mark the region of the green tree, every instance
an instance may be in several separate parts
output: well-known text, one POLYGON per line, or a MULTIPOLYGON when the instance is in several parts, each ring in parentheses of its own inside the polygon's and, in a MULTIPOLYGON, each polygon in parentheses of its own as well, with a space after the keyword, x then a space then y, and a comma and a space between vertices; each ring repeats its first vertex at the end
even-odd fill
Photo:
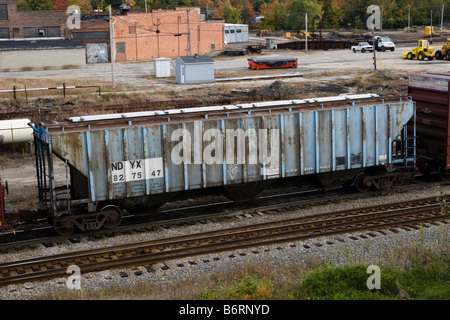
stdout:
POLYGON ((292 30, 298 30, 305 29, 306 18, 305 14, 308 13, 308 29, 313 28, 313 18, 317 15, 321 16, 321 8, 317 1, 318 0, 292 0, 288 6, 289 17, 288 18, 288 28, 292 30))
POLYGON ((254 19, 256 16, 252 3, 250 1, 246 0, 243 4, 241 12, 241 19, 243 23, 250 24, 252 19, 254 19))
POLYGON ((50 10, 53 8, 53 4, 51 0, 19 0, 17 4, 17 9, 20 10, 50 10))
POLYGON ((345 16, 343 9, 343 4, 344 0, 323 0, 321 4, 323 11, 322 20, 323 18, 323 23, 324 27, 329 28, 336 28, 342 26, 343 22, 344 22, 345 16))
POLYGON ((260 14, 264 16, 264 19, 261 25, 265 28, 273 30, 280 30, 287 29, 288 24, 286 18, 288 15, 288 8, 287 4, 283 2, 279 2, 278 0, 275 0, 271 3, 267 4, 267 3, 263 4, 260 8, 260 14))

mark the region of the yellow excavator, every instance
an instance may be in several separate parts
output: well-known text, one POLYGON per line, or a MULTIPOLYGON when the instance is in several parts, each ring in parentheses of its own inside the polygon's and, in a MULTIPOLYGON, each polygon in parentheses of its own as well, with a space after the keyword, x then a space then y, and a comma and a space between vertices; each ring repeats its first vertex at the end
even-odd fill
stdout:
POLYGON ((450 38, 447 38, 447 42, 441 49, 436 51, 435 54, 436 59, 440 60, 445 59, 445 60, 450 61, 450 38))
POLYGON ((402 56, 402 59, 407 59, 411 60, 415 58, 422 61, 426 58, 428 58, 428 60, 433 60, 435 56, 434 52, 434 48, 429 47, 429 43, 428 40, 422 39, 418 40, 418 44, 417 47, 409 51, 405 51, 402 56))

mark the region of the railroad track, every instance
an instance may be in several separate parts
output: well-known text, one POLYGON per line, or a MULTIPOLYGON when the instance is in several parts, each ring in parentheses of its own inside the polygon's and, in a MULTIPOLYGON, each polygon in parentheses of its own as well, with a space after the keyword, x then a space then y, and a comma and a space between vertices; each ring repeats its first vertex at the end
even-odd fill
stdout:
MULTIPOLYGON (((67 276, 67 268, 72 265, 78 266, 83 273, 134 266, 145 266, 149 269, 154 264, 170 260, 245 248, 271 245, 277 243, 298 241, 318 237, 358 231, 376 230, 406 226, 413 226, 438 220, 447 222, 448 216, 442 213, 441 204, 436 202, 435 197, 412 202, 404 202, 388 205, 336 212, 276 221, 266 223, 186 235, 156 240, 69 253, 4 263, 0 264, 0 285, 4 285, 67 276)), ((266 210, 277 210, 275 207, 266 210)))
POLYGON ((234 203, 230 201, 203 204, 187 207, 178 207, 161 211, 158 217, 154 217, 142 223, 146 216, 141 214, 134 216, 125 214, 122 225, 114 229, 102 229, 63 236, 54 234, 53 226, 43 223, 36 225, 36 228, 10 231, 0 234, 0 254, 7 252, 10 248, 21 249, 38 245, 51 246, 55 243, 66 240, 77 243, 79 237, 101 237, 105 235, 129 233, 134 232, 150 231, 160 227, 169 228, 175 225, 183 225, 201 223, 208 220, 220 221, 236 218, 248 218, 259 215, 263 212, 270 214, 270 209, 275 208, 274 213, 304 209, 311 206, 325 205, 331 203, 339 203, 357 198, 362 198, 382 195, 386 192, 405 192, 410 188, 414 189, 418 186, 426 186, 435 182, 412 181, 411 184, 402 186, 401 189, 395 189, 380 191, 375 191, 367 194, 355 193, 347 189, 340 189, 323 192, 315 190, 299 191, 284 193, 269 194, 249 203, 234 203))

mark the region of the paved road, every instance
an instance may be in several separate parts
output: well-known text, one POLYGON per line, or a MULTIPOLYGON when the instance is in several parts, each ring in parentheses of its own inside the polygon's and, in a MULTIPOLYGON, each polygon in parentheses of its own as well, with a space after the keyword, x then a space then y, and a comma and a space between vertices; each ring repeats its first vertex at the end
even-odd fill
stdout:
MULTIPOLYGON (((298 57, 299 65, 297 71, 302 72, 307 76, 308 74, 342 72, 363 72, 373 70, 373 53, 353 53, 350 49, 344 50, 315 51, 301 51, 283 50, 263 51, 266 56, 289 56, 298 57)), ((80 79, 92 81, 111 82, 111 65, 107 62, 97 64, 89 64, 85 68, 64 70, 50 70, 15 72, 0 72, 0 77, 7 78, 39 78, 60 79, 68 82, 72 79, 80 79)), ((410 46, 397 46, 395 52, 376 52, 378 70, 381 66, 385 70, 403 71, 407 73, 422 72, 450 72, 450 62, 445 60, 421 61, 414 60, 412 61, 400 59, 403 51, 410 49, 410 46)), ((166 84, 170 86, 174 85, 174 80, 158 79, 146 79, 142 76, 154 74, 153 61, 132 63, 126 62, 114 64, 115 79, 117 86, 132 88, 149 88, 153 84, 158 85, 166 84)), ((215 59, 215 71, 236 71, 235 75, 229 76, 239 76, 239 72, 248 70, 247 56, 215 59)), ((432 47, 441 48, 441 43, 434 43, 432 47)), ((280 73, 286 73, 284 69, 280 69, 280 73)), ((290 68, 288 72, 294 72, 290 68)))

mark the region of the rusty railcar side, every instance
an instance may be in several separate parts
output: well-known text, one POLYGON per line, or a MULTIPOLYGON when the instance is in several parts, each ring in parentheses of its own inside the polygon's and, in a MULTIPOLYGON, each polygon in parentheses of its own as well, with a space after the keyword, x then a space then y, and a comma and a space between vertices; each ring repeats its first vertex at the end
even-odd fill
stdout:
POLYGON ((7 184, 4 185, 2 180, 0 176, 0 230, 4 229, 6 226, 6 219, 5 204, 5 200, 4 195, 5 197, 5 192, 7 189, 7 184))
POLYGON ((373 186, 380 188, 393 186, 402 178, 393 170, 413 168, 415 159, 414 136, 408 136, 405 126, 415 114, 414 102, 404 97, 381 97, 377 95, 353 95, 312 99, 278 101, 184 109, 75 117, 51 123, 34 125, 36 152, 36 164, 40 199, 51 211, 62 229, 75 223, 80 229, 97 228, 102 225, 116 226, 120 208, 146 204, 158 206, 180 193, 193 190, 207 190, 218 188, 230 197, 253 196, 276 180, 293 179, 319 180, 324 188, 357 177, 357 187, 361 190, 373 186), (60 186, 56 184, 54 158, 60 158, 68 171, 60 186), (82 206, 91 214, 80 220, 69 218, 82 206))
POLYGON ((416 103, 417 119, 416 117, 417 154, 419 155, 418 164, 420 170, 425 173, 430 173, 436 170, 446 174, 450 174, 450 73, 425 73, 410 76, 408 87, 408 94, 416 103))

